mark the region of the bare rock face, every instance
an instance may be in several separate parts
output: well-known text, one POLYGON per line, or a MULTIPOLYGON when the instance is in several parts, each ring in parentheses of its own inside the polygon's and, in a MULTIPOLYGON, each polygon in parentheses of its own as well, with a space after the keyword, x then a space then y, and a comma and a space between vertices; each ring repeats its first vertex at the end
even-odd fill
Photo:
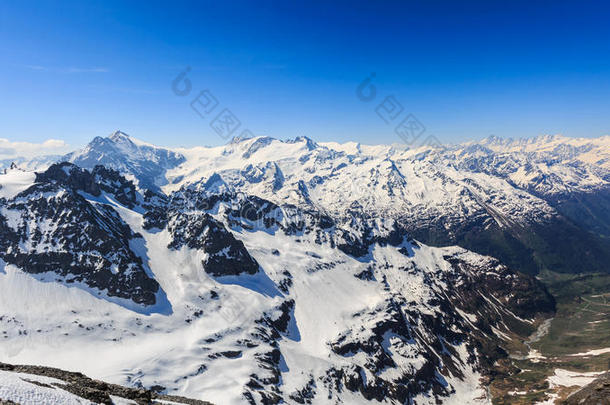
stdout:
POLYGON ((84 192, 98 198, 103 191, 110 194, 119 202, 123 205, 132 208, 136 202, 136 188, 134 184, 126 179, 116 171, 97 165, 90 170, 86 170, 72 164, 65 162, 50 166, 45 172, 36 174, 36 183, 52 183, 69 189, 84 192))
POLYGON ((36 183, 10 200, 0 199, 0 258, 39 278, 59 281, 70 284, 81 284, 91 289, 93 294, 130 300, 139 305, 148 306, 155 304, 159 285, 149 274, 142 257, 132 251, 131 244, 140 239, 122 219, 110 203, 90 201, 86 196, 101 197, 103 192, 128 205, 135 202, 134 186, 115 172, 99 167, 89 172, 70 164, 59 164, 50 167, 46 172, 37 175, 36 183))
POLYGON ((571 395, 561 403, 564 405, 580 405, 584 404, 599 405, 610 405, 610 373, 605 373, 592 382, 571 395))
MULTIPOLYGON (((0 363, 0 371, 15 373, 23 373, 20 379, 35 386, 66 391, 83 400, 90 401, 97 404, 111 405, 115 403, 111 396, 134 402, 139 405, 147 405, 164 401, 171 401, 171 403, 193 405, 212 405, 211 403, 204 401, 160 394, 156 390, 137 389, 120 386, 89 378, 81 373, 70 372, 55 368, 30 365, 16 365, 0 363), (41 376, 48 377, 62 381, 61 383, 51 385, 28 380, 27 375, 41 376)), ((0 404, 11 404, 14 402, 4 401, 0 397, 0 404)))
POLYGON ((168 220, 168 229, 174 238, 167 248, 178 249, 187 245, 190 249, 203 250, 206 254, 206 258, 202 261, 203 268, 207 273, 216 276, 233 276, 243 274, 254 274, 259 270, 259 265, 250 255, 242 242, 238 240, 225 228, 223 224, 217 221, 208 214, 194 214, 176 213, 168 220))

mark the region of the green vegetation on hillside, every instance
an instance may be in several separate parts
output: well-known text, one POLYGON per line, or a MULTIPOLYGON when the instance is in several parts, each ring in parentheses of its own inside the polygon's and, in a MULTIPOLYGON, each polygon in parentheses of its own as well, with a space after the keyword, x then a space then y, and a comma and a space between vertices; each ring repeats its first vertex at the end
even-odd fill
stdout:
POLYGON ((559 356, 586 352, 590 350, 610 347, 610 274, 584 274, 576 275, 553 273, 547 271, 540 274, 540 278, 547 286, 557 301, 557 313, 552 323, 548 334, 531 346, 547 356, 559 356))
MULTIPOLYGON (((557 312, 546 335, 539 340, 529 344, 530 348, 539 352, 542 358, 536 359, 512 359, 500 365, 501 371, 490 387, 495 405, 531 404, 549 398, 550 390, 547 378, 555 373, 555 369, 562 369, 580 372, 596 372, 610 370, 610 353, 593 356, 573 355, 599 349, 610 348, 610 274, 570 274, 545 271, 538 276, 557 300, 557 312)), ((553 392, 562 399, 578 389, 578 387, 555 388, 553 392)))

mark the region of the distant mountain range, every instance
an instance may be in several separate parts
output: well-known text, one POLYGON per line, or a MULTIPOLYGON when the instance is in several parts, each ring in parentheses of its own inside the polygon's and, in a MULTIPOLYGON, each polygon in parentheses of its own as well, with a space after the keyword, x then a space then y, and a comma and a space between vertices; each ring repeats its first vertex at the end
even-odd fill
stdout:
POLYGON ((130 386, 158 387, 163 392, 222 404, 329 403, 363 404, 373 400, 396 404, 491 403, 485 385, 497 371, 497 360, 508 357, 507 346, 523 340, 556 311, 554 300, 535 276, 542 271, 573 273, 610 271, 610 137, 583 140, 549 136, 520 141, 495 138, 442 148, 323 143, 304 138, 285 141, 264 137, 237 139, 222 147, 159 148, 117 132, 63 157, 17 162, 0 176, 0 326, 5 352, 0 351, 0 361, 41 364, 81 371, 95 377, 130 386))
POLYGON ((87 147, 55 160, 72 162, 80 167, 93 169, 97 164, 114 169, 136 182, 139 187, 168 194, 182 189, 201 188, 213 178, 224 191, 258 196, 279 205, 293 205, 301 209, 321 212, 339 221, 350 220, 354 210, 371 217, 380 217, 391 228, 395 224, 420 241, 435 246, 459 245, 471 250, 496 257, 516 269, 531 274, 547 269, 563 272, 608 271, 610 256, 610 138, 574 139, 557 136, 543 136, 531 139, 517 140, 490 137, 479 142, 441 148, 409 149, 400 145, 372 146, 356 144, 317 143, 307 138, 283 141, 265 137, 239 139, 220 147, 169 150, 144 143, 117 131, 108 138, 95 138, 87 147))

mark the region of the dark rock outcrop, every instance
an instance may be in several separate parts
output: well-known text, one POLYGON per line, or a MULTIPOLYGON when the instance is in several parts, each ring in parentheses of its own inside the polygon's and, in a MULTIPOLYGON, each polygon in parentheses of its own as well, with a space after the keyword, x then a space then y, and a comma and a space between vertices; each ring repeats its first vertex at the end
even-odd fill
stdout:
MULTIPOLYGON (((150 387, 156 389, 143 389, 129 388, 92 379, 87 377, 81 373, 66 371, 54 368, 29 365, 15 365, 0 363, 0 370, 10 372, 28 374, 47 377, 62 381, 64 383, 50 385, 46 388, 54 388, 63 390, 71 393, 83 399, 97 404, 112 405, 114 403, 110 396, 120 397, 120 398, 133 401, 139 405, 148 405, 162 402, 158 401, 167 401, 173 403, 191 405, 212 405, 211 403, 204 401, 175 396, 166 395, 159 393, 159 387, 150 387)), ((4 403, 1 397, 0 403, 4 403)))
POLYGON ((142 258, 131 249, 141 236, 134 233, 110 204, 87 200, 86 194, 99 198, 103 192, 127 203, 133 203, 135 199, 133 185, 126 181, 115 172, 99 167, 91 173, 70 164, 57 164, 37 176, 36 183, 10 200, 0 199, 0 206, 4 215, 0 214, 0 257, 7 263, 16 265, 24 271, 42 278, 56 279, 69 284, 80 284, 94 290, 96 294, 126 299, 147 306, 155 304, 159 285, 150 275, 142 258))

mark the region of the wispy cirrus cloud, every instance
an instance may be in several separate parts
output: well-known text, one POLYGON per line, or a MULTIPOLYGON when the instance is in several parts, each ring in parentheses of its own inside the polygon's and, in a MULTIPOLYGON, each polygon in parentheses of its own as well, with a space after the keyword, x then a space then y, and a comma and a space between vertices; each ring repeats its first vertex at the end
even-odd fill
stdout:
POLYGON ((65 68, 64 72, 69 73, 105 73, 109 72, 109 69, 102 67, 84 68, 74 67, 70 67, 66 69, 65 68))
POLYGON ((26 64, 21 66, 27 69, 37 71, 43 71, 57 73, 105 73, 109 72, 109 69, 105 67, 76 67, 72 66, 68 67, 51 67, 40 65, 30 65, 26 64))
POLYGON ((62 154, 68 152, 70 148, 68 144, 63 140, 49 139, 41 143, 37 143, 16 141, 11 141, 5 138, 0 138, 0 158, 4 159, 16 157, 21 157, 30 158, 41 155, 62 154))
POLYGON ((116 93, 135 94, 148 95, 152 95, 163 94, 163 91, 159 90, 142 88, 126 87, 110 86, 90 85, 86 87, 97 92, 107 94, 116 93))
POLYGON ((39 65, 23 65, 24 68, 32 70, 43 71, 47 70, 47 68, 43 66, 39 65))

